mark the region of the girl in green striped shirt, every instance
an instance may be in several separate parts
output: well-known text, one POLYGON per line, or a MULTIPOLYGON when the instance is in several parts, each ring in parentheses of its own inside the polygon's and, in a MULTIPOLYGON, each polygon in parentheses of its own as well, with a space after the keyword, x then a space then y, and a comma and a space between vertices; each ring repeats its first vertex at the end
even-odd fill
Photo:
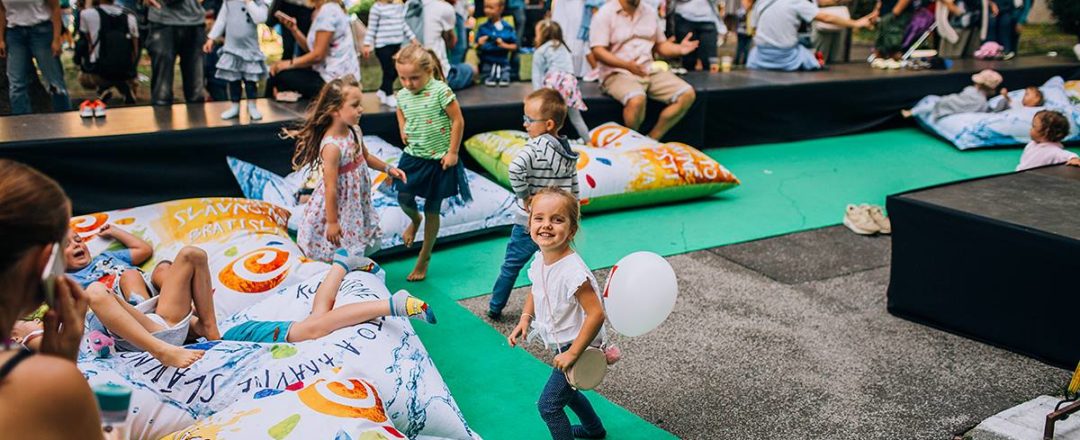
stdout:
POLYGON ((462 114, 454 94, 445 82, 440 63, 433 52, 414 43, 402 49, 396 56, 395 66, 403 87, 397 94, 397 117, 405 149, 398 165, 409 177, 407 182, 395 180, 394 187, 397 191, 399 205, 412 221, 402 235, 406 247, 411 247, 422 220, 426 217, 421 251, 413 271, 407 278, 408 281, 419 281, 425 279, 432 252, 440 226, 440 212, 443 199, 458 195, 466 202, 472 201, 463 165, 457 160, 464 126, 462 114), (416 197, 425 199, 422 216, 416 197))

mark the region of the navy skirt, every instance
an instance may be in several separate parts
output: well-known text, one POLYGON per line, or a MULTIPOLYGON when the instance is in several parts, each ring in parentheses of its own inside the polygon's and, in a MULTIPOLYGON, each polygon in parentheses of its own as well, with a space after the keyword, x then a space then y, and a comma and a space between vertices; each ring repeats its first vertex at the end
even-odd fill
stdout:
POLYGON ((459 194, 464 202, 470 202, 472 198, 464 166, 460 160, 455 166, 447 170, 443 170, 440 160, 420 158, 404 153, 401 157, 397 166, 406 174, 407 183, 394 179, 394 189, 400 193, 404 193, 422 197, 428 202, 435 200, 442 200, 459 194))

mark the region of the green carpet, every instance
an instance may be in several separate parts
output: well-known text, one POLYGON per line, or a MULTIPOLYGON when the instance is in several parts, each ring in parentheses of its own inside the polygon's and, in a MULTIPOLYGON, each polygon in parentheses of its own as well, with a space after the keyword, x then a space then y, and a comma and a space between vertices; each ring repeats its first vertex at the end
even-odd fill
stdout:
MULTIPOLYGON (((670 255, 827 226, 840 223, 847 202, 883 204, 887 195, 915 188, 1013 170, 1019 158, 1020 149, 960 152, 944 142, 914 128, 808 141, 711 150, 706 152, 734 172, 744 183, 738 188, 706 199, 678 204, 588 215, 576 240, 577 249, 591 268, 609 267, 629 252, 644 250, 670 255)), ((390 289, 406 288, 430 302, 439 316, 439 325, 416 327, 472 427, 487 439, 549 438, 534 405, 550 369, 524 351, 508 347, 503 336, 454 301, 489 293, 502 261, 506 236, 485 236, 462 244, 437 247, 426 282, 410 284, 403 281, 414 263, 413 258, 399 258, 385 262, 390 289)), ((670 435, 596 394, 590 394, 613 439, 664 438, 670 435)), ((525 285, 524 273, 518 284, 525 285)))

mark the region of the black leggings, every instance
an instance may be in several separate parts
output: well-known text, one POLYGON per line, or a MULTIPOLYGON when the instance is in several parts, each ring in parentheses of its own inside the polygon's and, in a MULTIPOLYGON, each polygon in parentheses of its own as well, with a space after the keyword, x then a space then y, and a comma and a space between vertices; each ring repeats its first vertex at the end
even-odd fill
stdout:
POLYGON ((239 103, 241 100, 241 85, 243 84, 248 99, 257 99, 257 84, 253 81, 242 81, 238 80, 229 82, 228 92, 230 101, 234 103, 239 103))
POLYGON ((393 95, 393 83, 397 78, 397 74, 393 58, 400 48, 400 44, 394 44, 374 49, 382 69, 382 80, 380 88, 386 95, 393 95))
POLYGON ((694 34, 691 39, 699 41, 699 47, 690 53, 682 57, 682 66, 689 71, 695 70, 697 62, 700 60, 704 70, 709 71, 711 62, 716 62, 718 32, 714 23, 708 22, 695 22, 687 20, 676 14, 674 18, 676 42, 681 42, 689 32, 694 34))
MULTIPOLYGON (((419 211, 418 204, 415 195, 399 191, 397 198, 399 205, 404 208, 414 211, 419 211)), ((434 215, 438 216, 441 212, 442 199, 436 200, 425 200, 424 215, 429 216, 434 215)))
POLYGON ((275 91, 279 92, 284 91, 294 91, 300 94, 303 98, 312 99, 316 97, 325 83, 319 74, 311 69, 292 69, 282 71, 267 80, 266 91, 266 96, 272 98, 275 91))

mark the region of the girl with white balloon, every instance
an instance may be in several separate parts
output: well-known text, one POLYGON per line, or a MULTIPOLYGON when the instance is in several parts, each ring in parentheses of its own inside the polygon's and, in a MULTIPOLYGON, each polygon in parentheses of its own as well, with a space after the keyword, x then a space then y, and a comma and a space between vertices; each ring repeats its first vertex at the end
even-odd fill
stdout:
POLYGON ((534 332, 544 340, 546 347, 558 353, 554 360, 554 368, 539 398, 538 407, 553 439, 602 438, 607 435, 603 424, 582 392, 569 385, 567 374, 590 347, 599 345, 599 338, 605 319, 597 282, 588 267, 572 248, 571 243, 579 228, 579 204, 577 198, 565 190, 554 188, 545 188, 533 195, 529 205, 529 234, 540 249, 527 272, 533 285, 532 290, 526 297, 521 319, 508 338, 509 345, 514 346, 526 335, 531 323, 534 332), (564 409, 568 405, 581 421, 581 425, 571 426, 564 409))

